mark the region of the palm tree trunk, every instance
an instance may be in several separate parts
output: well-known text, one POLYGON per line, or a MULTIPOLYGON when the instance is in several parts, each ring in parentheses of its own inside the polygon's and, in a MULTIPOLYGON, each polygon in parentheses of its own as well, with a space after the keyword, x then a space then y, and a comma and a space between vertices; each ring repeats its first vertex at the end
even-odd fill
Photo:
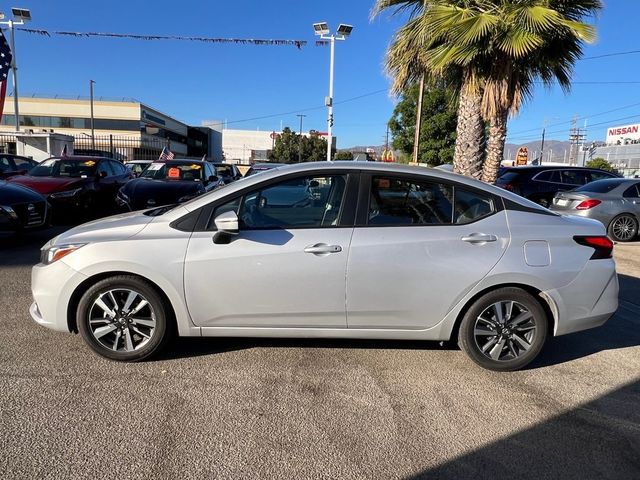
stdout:
POLYGON ((478 92, 463 85, 460 94, 454 158, 454 171, 458 173, 478 179, 482 177, 482 169, 484 158, 485 130, 481 114, 482 92, 478 92))
POLYGON ((508 111, 500 112, 496 117, 490 119, 489 124, 489 135, 487 145, 486 159, 483 167, 482 178, 483 181, 493 185, 496 181, 499 169, 504 156, 504 151, 507 132, 507 127, 508 111))

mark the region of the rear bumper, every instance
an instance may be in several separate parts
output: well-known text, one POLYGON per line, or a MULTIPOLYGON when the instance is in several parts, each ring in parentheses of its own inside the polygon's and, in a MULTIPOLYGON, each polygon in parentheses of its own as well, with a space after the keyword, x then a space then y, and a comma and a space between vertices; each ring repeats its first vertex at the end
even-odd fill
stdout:
POLYGON ((618 298, 619 288, 614 259, 606 259, 604 260, 590 260, 583 271, 569 284, 558 289, 549 290, 544 292, 553 302, 557 311, 555 315, 557 319, 555 327, 554 335, 559 336, 601 326, 614 315, 618 307, 618 298))

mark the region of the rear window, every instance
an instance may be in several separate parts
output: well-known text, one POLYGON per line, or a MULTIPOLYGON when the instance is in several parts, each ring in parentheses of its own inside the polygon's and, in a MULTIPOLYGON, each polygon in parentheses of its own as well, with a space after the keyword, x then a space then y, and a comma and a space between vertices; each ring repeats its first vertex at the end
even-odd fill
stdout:
POLYGON ((579 187, 574 190, 574 192, 582 192, 603 193, 607 193, 618 187, 624 180, 620 180, 607 179, 605 180, 601 180, 595 181, 579 187))
POLYGON ((514 171, 510 170, 512 171, 507 171, 501 175, 498 179, 499 182, 511 182, 519 178, 522 173, 523 172, 518 172, 514 171))

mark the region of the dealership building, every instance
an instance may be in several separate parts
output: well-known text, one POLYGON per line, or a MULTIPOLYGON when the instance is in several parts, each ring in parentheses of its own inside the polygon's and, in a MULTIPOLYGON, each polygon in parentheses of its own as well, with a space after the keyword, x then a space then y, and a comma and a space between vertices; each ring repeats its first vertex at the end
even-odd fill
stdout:
POLYGON ((607 128, 605 144, 597 145, 590 154, 590 158, 603 158, 627 177, 633 177, 640 174, 640 124, 630 124, 632 125, 613 126, 607 128))
MULTIPOLYGON (((93 102, 96 149, 115 151, 125 158, 140 157, 142 152, 149 151, 150 157, 166 146, 178 156, 201 157, 205 154, 209 154, 209 129, 202 127, 192 127, 139 101, 131 99, 109 100, 98 98, 93 102)), ((76 139, 74 148, 89 146, 91 138, 91 104, 86 97, 19 97, 20 127, 21 131, 28 134, 56 133, 70 135, 76 139)), ((0 122, 0 134, 15 133, 15 116, 12 98, 6 98, 4 113, 0 122)))

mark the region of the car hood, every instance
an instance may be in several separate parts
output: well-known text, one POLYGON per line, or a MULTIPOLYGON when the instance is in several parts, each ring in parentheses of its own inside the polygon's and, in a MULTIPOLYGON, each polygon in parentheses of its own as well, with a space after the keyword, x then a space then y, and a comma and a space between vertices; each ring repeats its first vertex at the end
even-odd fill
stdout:
POLYGON ((10 205, 14 203, 33 202, 37 202, 45 200, 40 194, 20 184, 13 184, 9 182, 0 180, 0 205, 10 205))
POLYGON ((38 177, 26 175, 18 175, 8 179, 9 182, 24 185, 44 195, 52 193, 80 187, 88 180, 85 178, 53 177, 38 177))
POLYGON ((145 228, 155 217, 146 215, 142 212, 132 212, 104 218, 83 224, 73 228, 61 234, 48 242, 43 248, 55 245, 79 243, 101 242, 123 240, 131 237, 137 234, 145 228))
POLYGON ((143 178, 139 178, 130 181, 122 188, 122 192, 128 196, 130 200, 130 205, 132 209, 140 209, 176 203, 182 197, 204 191, 204 187, 200 182, 190 181, 172 181, 155 180, 143 178), (149 204, 150 199, 155 203, 149 204))

